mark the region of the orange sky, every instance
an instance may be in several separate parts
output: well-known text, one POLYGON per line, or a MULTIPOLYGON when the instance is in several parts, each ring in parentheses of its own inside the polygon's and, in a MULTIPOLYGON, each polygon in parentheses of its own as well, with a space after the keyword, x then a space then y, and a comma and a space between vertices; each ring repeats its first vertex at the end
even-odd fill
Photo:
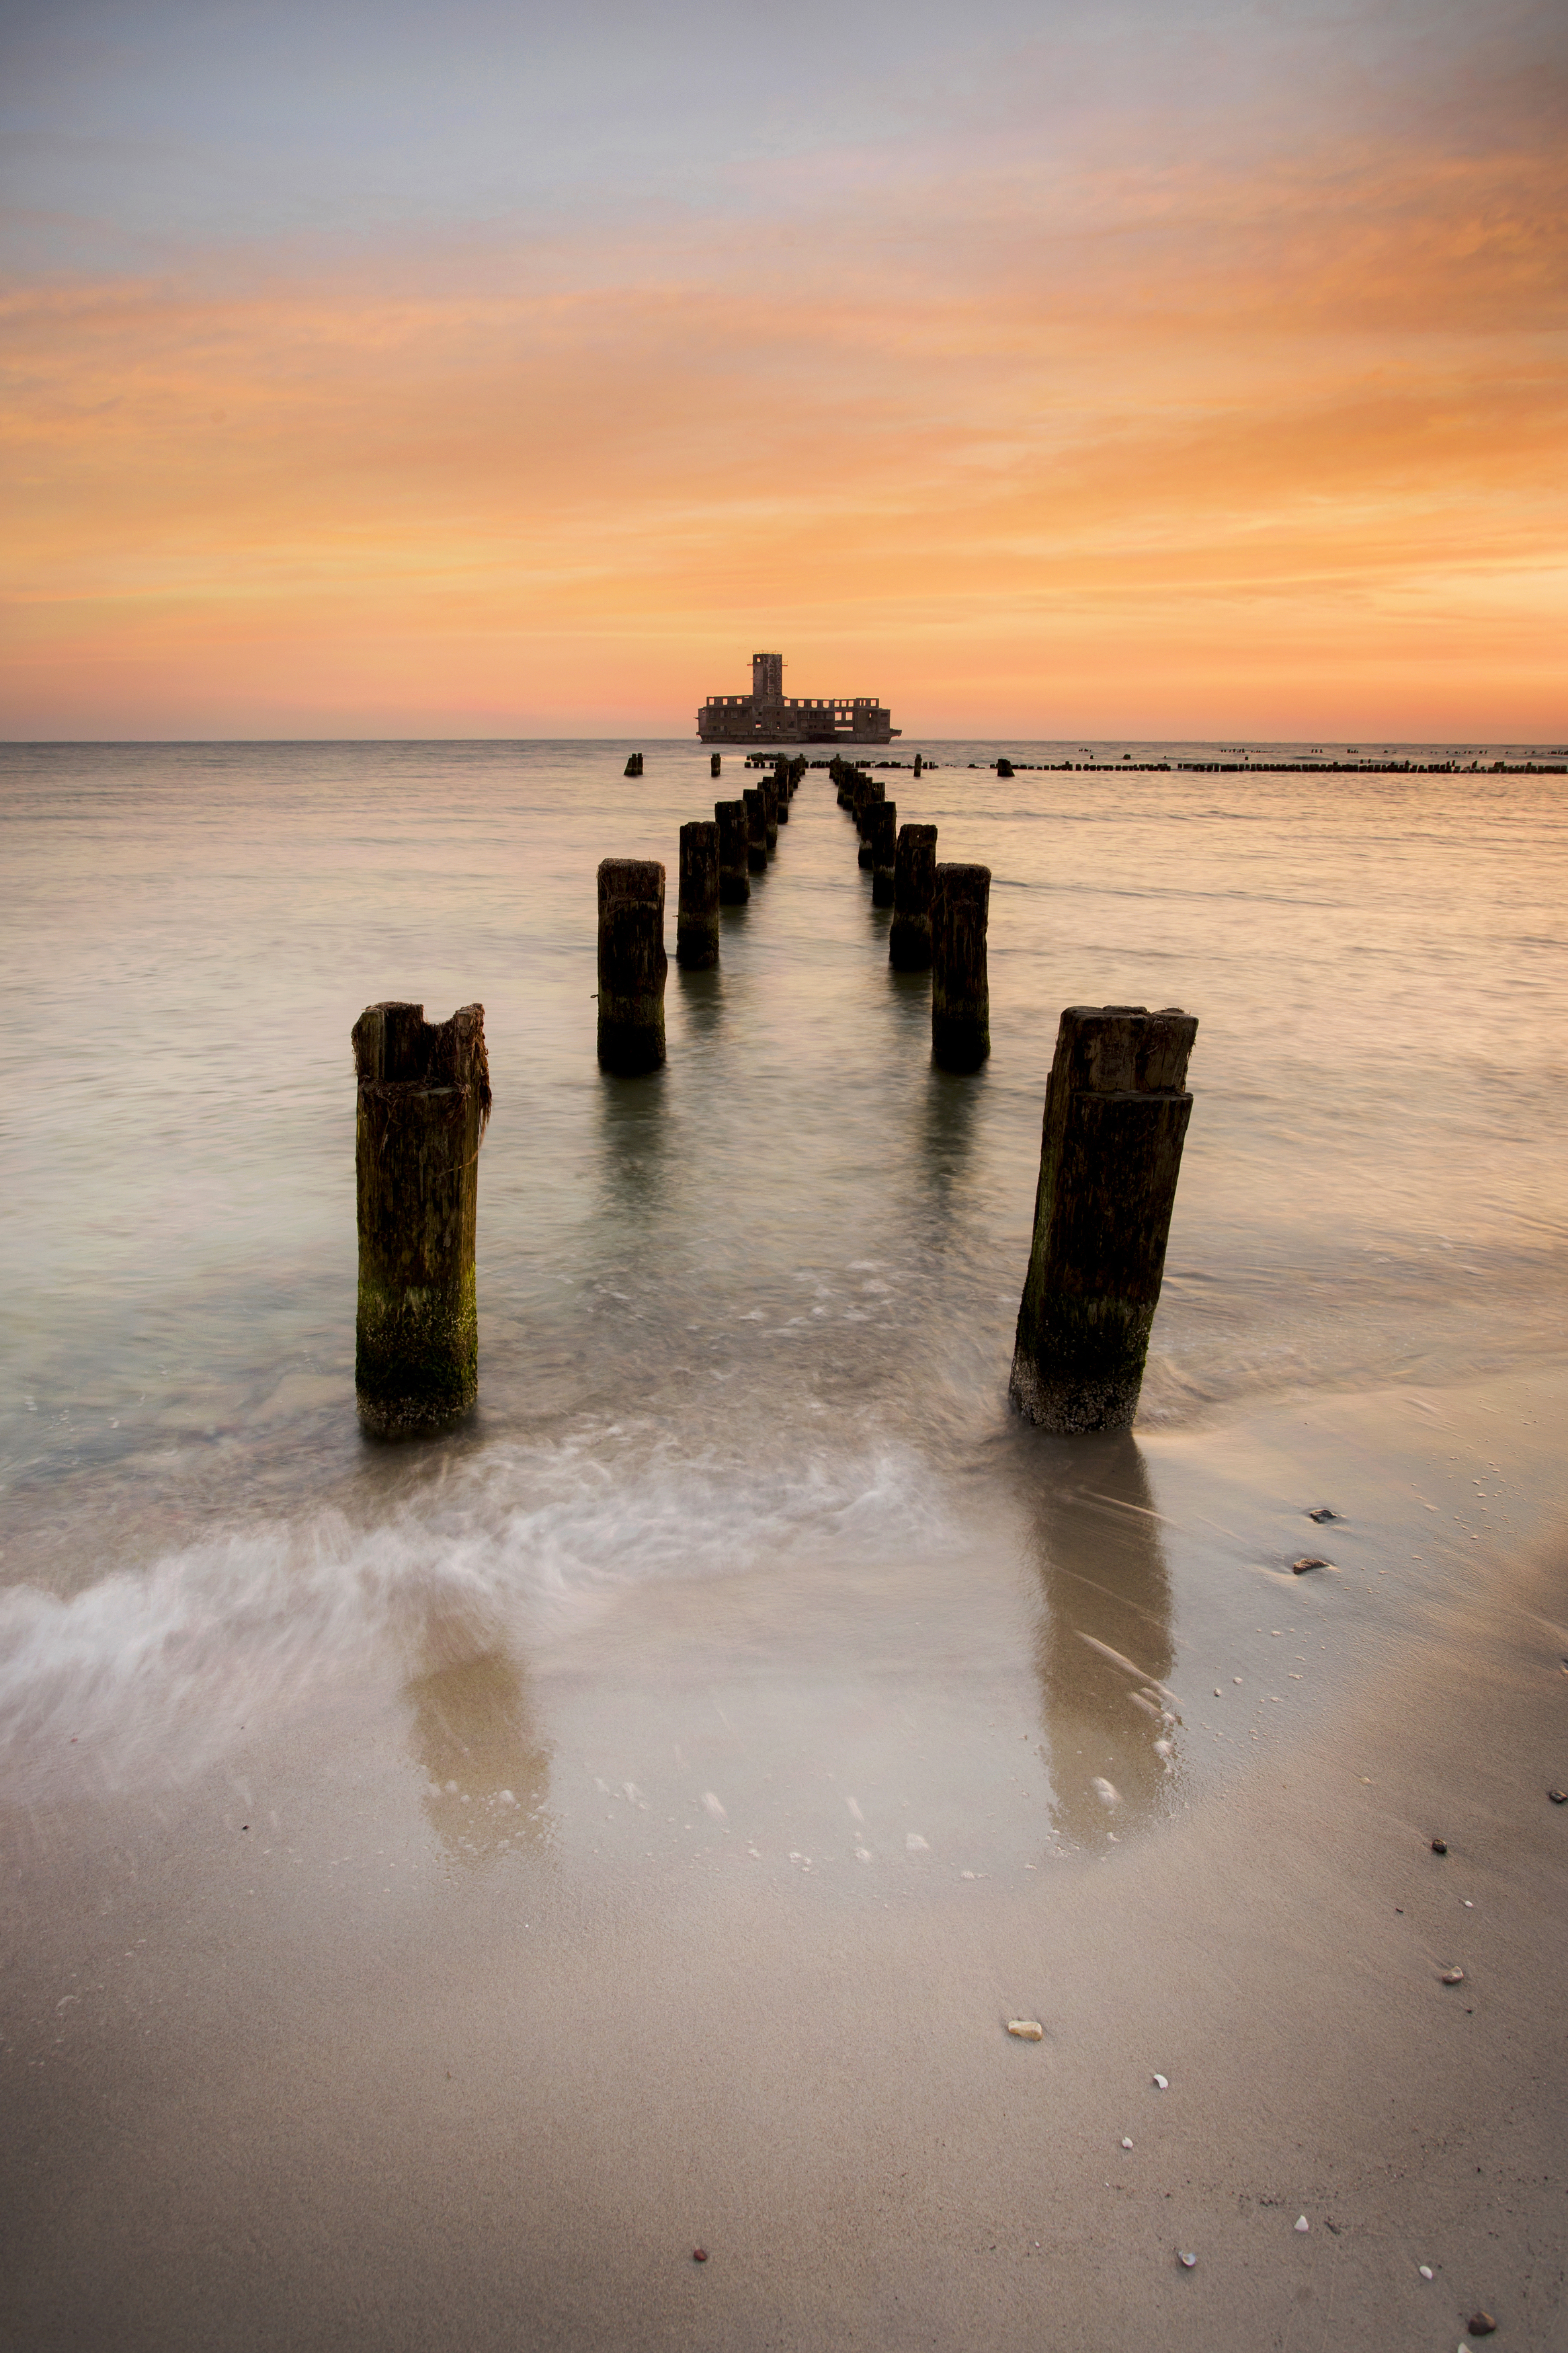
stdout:
POLYGON ((1089 138, 952 137, 916 153, 846 140, 799 157, 731 161, 724 202, 630 197, 548 212, 143 241, 147 252, 24 260, 5 299, 3 734, 14 736, 687 733, 704 692, 744 690, 752 645, 784 646, 795 692, 880 692, 908 733, 1563 741, 1568 726, 1568 401, 1563 367, 1564 149, 1549 108, 1471 139, 1430 107, 1410 131, 1316 106, 1288 131, 1194 152, 1110 109, 1089 138))

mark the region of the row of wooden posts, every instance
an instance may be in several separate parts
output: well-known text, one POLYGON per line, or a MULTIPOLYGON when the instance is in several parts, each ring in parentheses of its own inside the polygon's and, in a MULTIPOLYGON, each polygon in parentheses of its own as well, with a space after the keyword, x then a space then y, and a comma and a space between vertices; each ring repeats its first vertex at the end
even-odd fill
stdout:
MULTIPOLYGON (((1062 1011, 1046 1098, 1031 1252, 1018 1317, 1008 1395, 1028 1419, 1059 1433, 1126 1429, 1136 1412, 1192 1104, 1185 1080, 1197 1019, 1178 1008, 1076 1006, 1062 1011)), ((491 1101, 481 1006, 464 1007, 443 1024, 426 1023, 420 1005, 389 1002, 369 1006, 354 1027, 359 1280, 355 1383, 362 1421, 376 1436, 399 1437, 447 1429, 478 1397, 477 1163, 491 1101)), ((841 804, 854 812, 876 899, 893 907, 889 958, 901 970, 932 969, 932 1055, 947 1070, 974 1071, 989 1051, 985 937, 990 871, 984 866, 937 864, 935 826, 899 825, 881 782, 836 759, 831 765, 841 804)), ((664 867, 655 861, 609 860, 599 866, 599 1060, 612 1072, 645 1072, 664 1060, 664 867)), ((696 968, 717 962, 719 906, 749 896, 751 873, 763 869, 808 764, 795 758, 705 820, 683 827, 677 960, 696 968)))

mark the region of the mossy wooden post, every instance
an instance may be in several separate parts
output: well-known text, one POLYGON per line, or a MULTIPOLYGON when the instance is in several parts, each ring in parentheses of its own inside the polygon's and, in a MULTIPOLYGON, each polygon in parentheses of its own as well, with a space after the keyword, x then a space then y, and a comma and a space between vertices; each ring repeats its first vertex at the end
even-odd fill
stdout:
POLYGON ((710 754, 710 777, 716 778, 720 776, 721 772, 721 754, 715 752, 710 754))
POLYGON ((661 862, 607 859, 598 868, 598 1060, 605 1071, 636 1076, 662 1065, 666 1058, 664 1008, 667 960, 663 941, 666 873, 661 862))
POLYGON ((1197 1019, 1176 1008, 1076 1007, 1063 1010, 1046 1100, 1032 1251, 1018 1318, 1009 1393, 1020 1411, 1042 1427, 1062 1432, 1127 1428, 1135 1415, 1162 1278, 1182 1154, 1193 1103, 1184 1084, 1197 1019))
POLYGON ((478 1155, 491 1102, 481 1005, 469 1005, 440 1025, 426 1023, 421 1004, 384 1002, 367 1007, 352 1030, 357 1082, 356 1169, 359 1261, 355 1377, 359 1414, 368 1431, 388 1438, 435 1431, 450 1425, 474 1404, 478 1387, 476 1245, 478 1155))
POLYGON ((687 969, 703 969, 718 964, 720 944, 719 918, 720 894, 719 829, 716 821, 693 821, 681 825, 679 836, 679 882, 677 931, 677 962, 687 969))
POLYGON ((899 828, 894 866, 893 916, 889 933, 889 961, 896 969, 910 971, 928 970, 932 962, 931 907, 934 884, 938 828, 932 825, 907 824, 899 828))
POLYGON ((748 820, 748 870, 753 873, 765 871, 767 861, 767 831, 765 806, 762 791, 756 787, 745 787, 742 796, 748 820))
POLYGON ((976 1070, 990 1053, 986 938, 990 870, 979 864, 936 864, 934 871, 931 918, 932 955, 932 1051, 938 1064, 950 1071, 962 1073, 976 1070))
POLYGON ((748 868, 749 820, 744 798, 737 798, 714 805, 719 841, 719 886, 721 904, 742 904, 749 900, 751 889, 748 868))
POLYGON ((895 865, 898 826, 896 803, 885 800, 876 805, 872 843, 873 905, 890 907, 894 902, 895 865))
POLYGON ((769 776, 761 779, 759 788, 763 806, 765 847, 770 855, 777 853, 779 817, 778 795, 773 779, 769 776))

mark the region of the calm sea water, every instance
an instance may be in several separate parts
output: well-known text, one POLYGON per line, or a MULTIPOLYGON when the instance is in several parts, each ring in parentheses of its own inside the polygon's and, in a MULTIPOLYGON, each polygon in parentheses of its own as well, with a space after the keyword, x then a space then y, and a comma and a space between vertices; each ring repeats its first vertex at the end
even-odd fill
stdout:
MULTIPOLYGON (((645 1082, 605 1081, 595 1064, 595 865, 605 854, 661 857, 675 877, 679 823, 711 810, 707 754, 693 744, 647 744, 645 777, 624 780, 625 744, 482 744, 15 747, 0 752, 7 902, 5 958, 0 1738, 15 1759, 81 1721, 121 1728, 124 1759, 195 1733, 204 1676, 247 1647, 279 1678, 353 1647, 412 1590, 478 1597, 526 1635, 570 1628, 626 1589, 849 1555, 870 1564, 929 1557, 985 1519, 984 1464, 1009 1439, 1005 1388, 1058 1012, 1071 1001, 1181 1005, 1199 1016, 1193 1115, 1142 1412, 1150 1429, 1226 1417, 1269 1394, 1464 1379, 1562 1351, 1568 1262, 1561 1178, 1568 1140, 1568 829, 1562 777, 993 773, 994 745, 931 745, 934 772, 887 772, 901 816, 937 823, 940 855, 991 865, 992 1060, 970 1080, 931 1069, 927 980, 889 973, 886 927, 824 771, 809 774, 748 909, 725 911, 721 971, 668 976, 668 1067, 645 1082), (353 1018, 379 997, 484 1005, 496 1105, 479 1169, 481 1406, 464 1431, 435 1447, 378 1451, 360 1440, 354 1416, 353 1018)), ((1079 747, 1007 745, 1020 761, 1079 747)))

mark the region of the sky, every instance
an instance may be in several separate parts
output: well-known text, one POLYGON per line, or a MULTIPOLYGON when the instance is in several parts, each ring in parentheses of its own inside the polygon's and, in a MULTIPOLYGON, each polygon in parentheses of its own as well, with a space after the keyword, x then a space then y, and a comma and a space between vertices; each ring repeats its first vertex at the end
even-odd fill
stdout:
POLYGON ((813 0, 405 5, 404 0, 0 1, 0 736, 14 738, 689 733, 705 694, 747 691, 753 649, 782 648, 794 694, 880 694, 910 734, 1568 742, 1568 9, 1496 0, 813 0))

